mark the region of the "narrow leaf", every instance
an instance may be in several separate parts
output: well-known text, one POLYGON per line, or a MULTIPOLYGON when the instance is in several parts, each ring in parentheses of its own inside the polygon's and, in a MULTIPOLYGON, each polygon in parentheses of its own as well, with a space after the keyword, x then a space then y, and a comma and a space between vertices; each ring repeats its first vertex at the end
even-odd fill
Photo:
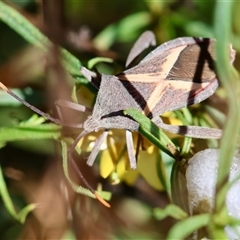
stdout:
POLYGON ((239 113, 240 105, 239 95, 240 89, 240 84, 239 78, 234 70, 230 64, 229 51, 229 45, 232 28, 231 23, 232 23, 231 19, 234 1, 217 1, 216 5, 215 16, 215 26, 214 24, 216 38, 217 38, 216 46, 217 50, 216 52, 217 60, 216 64, 219 77, 228 97, 229 104, 228 115, 225 122, 225 127, 221 143, 219 165, 217 179, 217 188, 216 207, 216 211, 218 211, 223 207, 225 203, 224 198, 219 198, 219 192, 221 188, 227 181, 232 160, 239 135, 240 127, 240 111, 239 113))
POLYGON ((109 58, 103 57, 97 57, 95 58, 94 58, 88 61, 88 69, 92 69, 96 64, 104 62, 107 63, 112 63, 113 61, 114 60, 109 58))
POLYGON ((24 223, 26 218, 28 214, 34 210, 37 206, 39 204, 33 204, 35 203, 31 204, 30 204, 25 207, 22 209, 21 210, 18 214, 18 218, 20 222, 21 223, 23 224, 24 223))
POLYGON ((157 208, 154 209, 153 213, 154 217, 158 220, 162 220, 163 219, 170 216, 176 219, 183 219, 187 217, 189 215, 179 207, 178 206, 173 204, 169 204, 168 206, 163 209, 157 208))
POLYGON ((37 204, 30 204, 25 207, 18 213, 16 211, 13 203, 7 189, 3 175, 1 165, 0 167, 0 195, 2 198, 4 205, 9 213, 13 218, 21 223, 24 223, 25 220, 29 212, 30 212, 35 209, 36 205, 37 204))
POLYGON ((124 111, 124 114, 128 115, 131 117, 140 124, 139 131, 142 135, 149 139, 149 141, 150 141, 163 151, 169 155, 176 159, 179 155, 179 152, 177 148, 173 143, 162 130, 152 123, 150 119, 143 115, 142 113, 135 109, 129 109, 124 111))
POLYGON ((20 125, 12 127, 4 127, 0 128, 0 142, 18 141, 20 140, 41 139, 58 139, 61 135, 60 129, 61 127, 54 124, 41 124, 43 125, 33 126, 20 126, 20 125))
POLYGON ((1 166, 0 167, 0 195, 2 198, 4 205, 11 216, 16 220, 18 220, 18 215, 14 207, 14 205, 8 192, 7 187, 5 183, 5 182, 1 166))
MULTIPOLYGON (((45 36, 33 25, 23 16, 16 10, 13 8, 4 3, 5 2, 0 1, 0 20, 2 21, 10 27, 15 31, 28 42, 31 44, 40 48, 44 51, 46 52, 48 48, 48 47, 51 43, 46 36, 45 36)), ((65 66, 68 72, 72 75, 80 75, 79 72, 80 66, 81 68, 81 63, 78 59, 65 49, 61 48, 61 52, 63 59, 64 66, 65 66)))
POLYGON ((177 239, 179 240, 184 239, 198 229, 207 225, 210 219, 210 215, 208 214, 202 214, 200 215, 192 216, 177 223, 172 227, 167 237, 167 239, 171 240, 173 239, 177 239))

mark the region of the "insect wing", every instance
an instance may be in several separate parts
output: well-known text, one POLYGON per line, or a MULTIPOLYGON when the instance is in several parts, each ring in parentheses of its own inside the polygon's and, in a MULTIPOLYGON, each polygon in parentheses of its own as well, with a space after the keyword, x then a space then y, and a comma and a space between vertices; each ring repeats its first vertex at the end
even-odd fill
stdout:
POLYGON ((218 83, 214 69, 214 60, 216 59, 215 50, 215 40, 213 39, 183 37, 167 42, 161 45, 149 54, 136 66, 118 75, 119 80, 130 82, 137 91, 138 99, 144 99, 145 102, 144 111, 147 116, 149 113, 156 114, 161 114, 165 112, 175 110, 202 101, 214 93, 218 85, 218 83), (138 89, 140 85, 144 85, 144 91, 138 89))

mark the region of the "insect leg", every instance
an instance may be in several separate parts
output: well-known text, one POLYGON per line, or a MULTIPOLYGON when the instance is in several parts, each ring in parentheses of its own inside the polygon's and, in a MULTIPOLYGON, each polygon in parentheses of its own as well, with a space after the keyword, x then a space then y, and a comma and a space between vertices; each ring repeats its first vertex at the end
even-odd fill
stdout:
POLYGON ((138 56, 146 49, 151 46, 155 46, 156 45, 156 41, 154 33, 150 31, 145 31, 138 39, 133 46, 132 49, 131 49, 126 61, 125 67, 128 68, 129 66, 137 56, 138 56))
MULTIPOLYGON (((70 101, 64 100, 60 100, 60 99, 55 102, 55 103, 58 114, 60 119, 64 122, 64 119, 62 115, 61 107, 63 107, 76 110, 76 111, 87 112, 91 113, 92 111, 92 109, 84 106, 77 103, 75 103, 70 101)), ((70 123, 72 124, 67 124, 67 126, 75 128, 82 128, 82 124, 74 124, 70 123)))
POLYGON ((60 99, 55 102, 57 108, 62 107, 64 107, 72 109, 83 112, 87 112, 91 113, 92 111, 92 109, 87 107, 80 104, 65 100, 62 100, 60 99))
POLYGON ((126 130, 126 140, 127 148, 130 164, 130 168, 132 169, 136 169, 137 166, 136 159, 134 151, 133 139, 132 132, 128 130, 126 130))
POLYGON ((159 127, 169 132, 195 138, 207 139, 209 138, 213 139, 217 139, 221 138, 222 134, 222 130, 220 129, 211 128, 198 126, 182 126, 170 125, 163 123, 161 119, 159 118, 157 119, 155 118, 151 120, 159 127))
POLYGON ((109 203, 105 201, 102 197, 100 197, 87 181, 84 177, 82 173, 75 162, 75 161, 72 156, 72 155, 74 151, 76 146, 81 139, 82 138, 87 134, 89 133, 85 131, 82 131, 74 141, 70 147, 68 151, 68 158, 73 166, 78 175, 83 182, 86 187, 90 190, 101 203, 107 207, 110 207, 109 203))
POLYGON ((100 148, 102 144, 105 140, 109 132, 109 130, 105 130, 101 135, 96 141, 91 153, 88 158, 87 163, 90 166, 92 166, 96 158, 96 157, 100 150, 100 148))

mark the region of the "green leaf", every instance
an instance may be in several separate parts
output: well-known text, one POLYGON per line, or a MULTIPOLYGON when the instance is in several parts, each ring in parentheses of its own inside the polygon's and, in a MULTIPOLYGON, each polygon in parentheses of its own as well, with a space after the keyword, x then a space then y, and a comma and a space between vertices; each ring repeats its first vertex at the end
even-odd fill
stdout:
POLYGON ((23 224, 28 214, 29 213, 36 208, 36 204, 30 204, 25 207, 18 213, 16 211, 13 203, 7 189, 3 175, 1 165, 0 168, 0 195, 2 198, 4 205, 11 216, 16 220, 23 224))
POLYGON ((33 203, 31 204, 30 204, 26 206, 22 209, 21 210, 18 214, 18 220, 21 221, 19 222, 23 224, 24 223, 26 218, 28 214, 34 210, 38 205, 39 204, 35 204, 33 203))
POLYGON ((18 125, 9 127, 4 127, 0 128, 0 142, 14 141, 19 140, 40 139, 58 139, 61 135, 61 126, 51 123, 45 124, 43 123, 47 120, 43 117, 39 117, 38 115, 34 114, 32 117, 25 121, 20 122, 18 125))
MULTIPOLYGON (((174 111, 174 113, 179 120, 185 125, 191 125, 193 123, 193 119, 192 115, 189 110, 188 108, 182 108, 180 112, 180 110, 174 111)), ((181 150, 181 155, 185 155, 188 154, 191 148, 192 138, 188 137, 185 137, 184 140, 183 146, 181 150)))
POLYGON ((168 193, 169 196, 170 194, 170 187, 168 179, 166 176, 166 166, 164 160, 162 159, 162 155, 160 151, 158 151, 157 161, 156 162, 156 166, 157 174, 158 178, 162 185, 164 190, 168 193))
POLYGON ((0 128, 0 142, 17 141, 21 140, 38 139, 57 139, 61 136, 61 132, 60 131, 61 127, 57 125, 53 124, 42 124, 40 125, 34 126, 28 125, 22 126, 20 125, 12 127, 4 127, 0 128))
POLYGON ((219 203, 225 203, 227 194, 233 185, 237 183, 240 179, 240 175, 238 174, 239 175, 235 176, 236 177, 222 186, 223 187, 219 190, 218 195, 218 197, 217 195, 219 203))
POLYGON ((202 22, 198 21, 189 21, 185 26, 186 32, 193 36, 200 37, 206 37, 213 38, 213 31, 210 26, 202 22))
POLYGON ((181 154, 182 156, 187 155, 190 151, 191 150, 192 138, 190 137, 185 137, 184 140, 183 146, 181 150, 181 154))
POLYGON ((7 187, 5 183, 5 182, 1 166, 0 167, 0 195, 2 198, 4 205, 9 213, 14 219, 18 220, 18 216, 13 203, 8 192, 7 187))
MULTIPOLYGON (((17 11, 15 9, 0 1, 0 20, 2 21, 10 27, 15 31, 23 38, 28 42, 33 45, 38 47, 44 51, 47 52, 48 48, 51 43, 47 37, 45 36, 33 25, 23 16, 17 11)), ((81 66, 81 62, 78 59, 65 49, 61 48, 61 52, 63 60, 64 65, 69 73, 72 75, 80 75, 79 70, 81 66)))
POLYGON ((198 215, 190 217, 179 222, 174 225, 169 232, 167 239, 171 240, 173 239, 177 239, 179 240, 184 239, 198 229, 207 225, 210 219, 210 215, 208 214, 200 214, 202 215, 198 215))
POLYGON ((230 217, 228 214, 229 218, 228 222, 229 224, 227 225, 235 227, 239 227, 240 225, 240 219, 238 218, 230 217))
POLYGON ((113 61, 114 60, 109 58, 103 57, 96 57, 88 61, 88 69, 92 69, 96 64, 104 62, 107 63, 112 63, 113 61))
MULTIPOLYGON (((27 120, 20 123, 19 126, 35 126, 40 125, 46 121, 47 120, 43 117, 39 117, 37 114, 33 114, 35 115, 31 115, 33 116, 27 120)), ((57 126, 56 124, 55 126, 57 126)))
POLYGON ((117 26, 118 34, 117 36, 119 41, 127 41, 132 40, 137 31, 139 31, 148 25, 151 21, 151 17, 149 13, 150 12, 144 11, 142 12, 137 12, 133 14, 129 15, 122 20, 121 20, 117 26))
POLYGON ((135 109, 130 108, 130 109, 124 111, 124 115, 128 115, 131 117, 140 124, 139 131, 142 135, 149 139, 149 141, 150 141, 163 151, 169 155, 176 159, 177 158, 179 157, 179 153, 178 149, 174 144, 161 129, 151 122, 151 120, 145 116, 139 111, 135 109))
POLYGON ((136 31, 139 31, 142 27, 142 29, 147 26, 150 22, 151 18, 148 12, 138 12, 129 16, 128 16, 121 21, 110 25, 106 28, 94 39, 94 43, 98 48, 102 50, 106 50, 117 40, 122 41, 126 41, 133 40, 136 36, 136 31))
MULTIPOLYGON (((220 122, 220 125, 224 125, 226 120, 226 115, 224 113, 217 109, 208 105, 204 106, 205 113, 208 113, 206 114, 208 115, 205 114, 204 117, 206 122, 211 124, 211 126, 212 126, 216 127, 216 123, 215 126, 214 125, 212 118, 216 119, 219 124, 220 122), (210 116, 210 117, 208 116, 209 114, 210 116)), ((210 124, 206 125, 204 126, 210 126, 208 125, 210 124)))
POLYGON ((157 220, 161 220, 167 217, 172 217, 176 219, 183 219, 187 217, 189 215, 179 207, 178 206, 173 204, 168 204, 164 209, 156 208, 153 210, 153 214, 154 216, 157 220))
POLYGON ((158 162, 157 170, 158 176, 160 179, 161 181, 162 177, 165 182, 166 188, 166 189, 169 199, 171 199, 171 182, 169 181, 171 178, 171 176, 172 168, 175 161, 176 163, 175 159, 170 156, 164 152, 159 149, 159 152, 161 156, 161 162, 158 162), (164 176, 163 174, 164 172, 164 176))

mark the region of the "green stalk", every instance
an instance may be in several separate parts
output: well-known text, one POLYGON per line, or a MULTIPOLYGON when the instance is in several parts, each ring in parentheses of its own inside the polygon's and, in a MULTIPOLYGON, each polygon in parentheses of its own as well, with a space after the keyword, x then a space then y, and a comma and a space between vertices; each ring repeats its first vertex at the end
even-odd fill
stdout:
POLYGON ((216 47, 217 49, 216 53, 217 57, 217 71, 221 82, 226 91, 226 95, 228 96, 229 110, 223 135, 221 142, 219 165, 217 178, 216 201, 215 211, 219 212, 225 203, 225 196, 220 198, 220 192, 223 186, 228 180, 229 173, 232 160, 236 147, 239 132, 240 128, 239 95, 239 79, 236 73, 233 68, 230 64, 229 51, 229 45, 231 33, 231 26, 232 10, 234 1, 217 1, 216 5, 215 20, 214 18, 215 35, 217 39, 216 47))

